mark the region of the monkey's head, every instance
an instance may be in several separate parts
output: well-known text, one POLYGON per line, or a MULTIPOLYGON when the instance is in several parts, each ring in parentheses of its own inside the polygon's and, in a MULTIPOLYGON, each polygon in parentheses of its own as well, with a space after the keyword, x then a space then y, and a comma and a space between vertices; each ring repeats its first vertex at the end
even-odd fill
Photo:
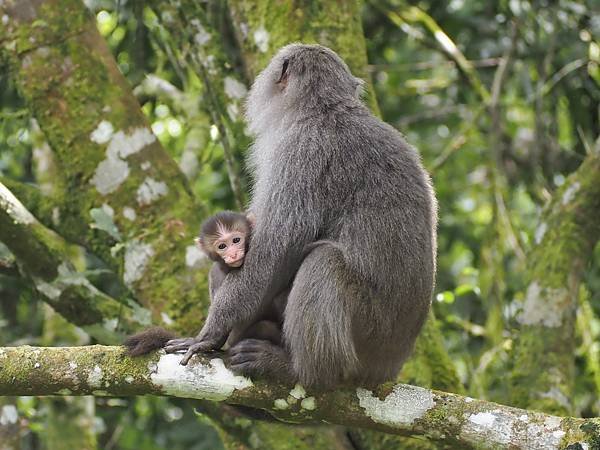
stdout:
POLYGON ((246 107, 246 115, 251 131, 257 134, 276 125, 282 119, 290 114, 303 113, 311 114, 318 111, 324 111, 328 105, 334 105, 344 101, 353 103, 358 101, 364 81, 353 76, 345 62, 332 50, 323 46, 294 43, 281 48, 268 65, 257 77, 250 91, 246 107))
POLYGON ((224 264, 229 267, 234 268, 239 268, 243 264, 249 243, 252 225, 252 219, 242 214, 229 211, 224 211, 216 214, 205 220, 201 227, 200 235, 195 241, 201 250, 212 260, 224 264))

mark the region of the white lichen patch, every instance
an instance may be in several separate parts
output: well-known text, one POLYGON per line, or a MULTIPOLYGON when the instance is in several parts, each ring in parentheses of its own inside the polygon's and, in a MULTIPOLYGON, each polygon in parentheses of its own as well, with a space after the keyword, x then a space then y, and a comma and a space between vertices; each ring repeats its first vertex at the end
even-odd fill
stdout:
POLYGON ((153 166, 152 165, 149 161, 145 161, 141 163, 140 168, 144 171, 150 170, 149 169, 153 166))
POLYGON ((146 127, 140 127, 132 129, 131 133, 127 134, 122 131, 115 133, 110 141, 107 150, 107 155, 110 154, 124 159, 133 154, 137 153, 145 147, 155 142, 156 138, 150 129, 146 127))
POLYGON ((133 283, 141 278, 151 257, 154 255, 154 250, 150 244, 144 244, 137 240, 135 240, 127 244, 124 257, 124 275, 123 277, 125 284, 129 286, 133 283))
POLYGON ((303 386, 299 384, 296 384, 292 390, 290 392, 290 396, 294 397, 296 399, 302 399, 306 397, 306 392, 303 386))
MULTIPOLYGON (((196 151, 192 145, 187 145, 182 154, 178 165, 180 169, 186 177, 187 179, 191 179, 195 177, 199 170, 199 162, 197 154, 196 156, 196 151)), ((188 142, 191 142, 191 140, 188 136, 188 142)))
POLYGON ((464 401, 466 402, 464 403, 470 403, 474 401, 474 399, 470 397, 465 397, 464 401))
POLYGON ((93 369, 89 372, 87 379, 87 382, 90 388, 100 388, 102 385, 103 372, 101 368, 97 365, 95 365, 93 369))
POLYGON ((129 383, 133 383, 134 379, 134 377, 130 375, 127 375, 124 380, 125 380, 125 382, 129 383))
POLYGON ((77 369, 78 365, 77 363, 71 361, 68 365, 70 370, 74 370, 77 369))
POLYGON ((124 207, 123 210, 122 214, 127 220, 131 221, 135 221, 137 217, 137 215, 134 209, 130 207, 124 207))
POLYGON ((568 312, 571 302, 568 291, 563 288, 557 288, 555 289, 541 286, 537 281, 533 281, 528 287, 522 311, 518 314, 516 318, 519 323, 523 325, 542 325, 548 327, 558 327, 562 324, 564 315, 568 312))
POLYGON ((529 423, 524 430, 525 435, 520 438, 522 441, 534 443, 527 448, 538 449, 559 449, 562 438, 567 434, 561 429, 562 418, 551 416, 545 418, 543 422, 539 422, 533 421, 529 423))
POLYGON ((37 361, 34 365, 34 369, 35 367, 36 369, 41 367, 41 364, 38 362, 37 361))
POLYGON ((183 366, 179 363, 183 355, 171 354, 166 354, 161 356, 155 367, 151 368, 151 381, 160 388, 165 394, 189 398, 204 399, 216 401, 228 399, 235 390, 248 388, 253 385, 252 381, 245 377, 236 375, 224 366, 223 361, 217 358, 210 361, 208 365, 192 360, 187 366, 183 366))
POLYGON ((0 182, 0 209, 4 210, 11 218, 14 223, 27 225, 35 223, 36 219, 34 217, 14 195, 0 182))
POLYGON ((6 426, 16 424, 18 420, 18 412, 16 406, 11 404, 3 406, 0 410, 0 426, 6 426))
POLYGON ((96 168, 94 175, 90 181, 101 195, 106 195, 115 191, 127 178, 129 176, 130 170, 128 163, 114 156, 108 156, 105 160, 101 161, 96 168))
POLYGON ((259 27, 253 34, 254 42, 259 50, 264 53, 268 51, 269 45, 269 41, 270 37, 264 26, 259 27))
POLYGON ((288 402, 284 399, 279 398, 281 399, 276 399, 274 402, 274 409, 280 410, 284 410, 289 408, 290 404, 289 406, 288 402))
POLYGON ((192 19, 190 22, 196 32, 194 35, 194 42, 200 46, 203 46, 209 42, 211 38, 210 32, 207 32, 203 25, 202 25, 198 19, 192 19))
POLYGON ((126 134, 122 131, 118 131, 111 136, 106 152, 106 158, 98 164, 91 182, 100 194, 105 195, 113 192, 128 178, 130 171, 129 164, 124 160, 129 156, 138 152, 146 146, 154 142, 156 138, 148 128, 143 127, 141 128, 135 128, 130 134, 126 134))
POLYGON ((187 267, 192 268, 198 268, 202 266, 207 259, 207 256, 195 245, 191 245, 186 247, 185 259, 185 263, 187 267))
POLYGON ((534 238, 536 244, 540 244, 547 230, 547 224, 543 221, 537 228, 535 231, 534 238))
POLYGON ((469 415, 461 430, 461 436, 469 441, 483 443, 482 447, 487 449, 506 448, 512 445, 533 450, 544 450, 557 449, 565 434, 561 428, 561 418, 551 416, 546 418, 542 421, 534 415, 522 414, 515 416, 513 412, 500 409, 495 409, 490 411, 483 411, 469 415))
POLYGON ((227 75, 224 80, 224 91, 227 96, 232 99, 243 99, 247 93, 247 89, 245 85, 239 81, 227 75))
POLYGON ((101 207, 101 208, 109 217, 114 218, 114 209, 107 203, 103 203, 103 204, 101 207))
POLYGON ((511 417, 504 417, 498 409, 493 411, 474 413, 469 416, 462 429, 461 434, 467 437, 471 440, 477 440, 485 443, 484 448, 495 448, 494 446, 504 445, 511 442, 513 421, 511 417))
POLYGON ((160 316, 163 323, 167 325, 171 325, 175 322, 174 321, 173 319, 169 317, 169 315, 164 312, 161 312, 160 316))
POLYGON ((566 432, 561 430, 557 430, 553 432, 552 433, 552 437, 559 440, 563 437, 565 436, 566 432))
POLYGON ((471 414, 468 420, 477 425, 486 427, 492 426, 496 418, 494 414, 487 412, 483 412, 481 413, 471 414))
POLYGON ((573 199, 575 195, 579 190, 581 186, 579 182, 575 181, 564 191, 562 198, 562 204, 565 205, 571 202, 573 199))
POLYGON ((90 139, 94 142, 98 144, 103 144, 108 142, 111 138, 114 132, 113 125, 109 122, 104 120, 99 123, 97 127, 90 135, 90 139))
POLYGON ((310 396, 302 400, 300 405, 302 409, 309 410, 311 411, 316 409, 316 402, 315 397, 310 396))
POLYGON ((435 406, 432 393, 426 389, 418 387, 405 385, 397 385, 389 395, 383 400, 376 398, 371 391, 358 387, 356 391, 360 406, 365 409, 365 414, 375 422, 394 427, 402 427, 412 424, 415 420, 424 416, 427 411, 435 406))
POLYGON ((168 192, 167 184, 161 181, 157 181, 147 176, 143 182, 138 189, 136 194, 137 202, 141 205, 146 205, 150 204, 155 201, 162 196, 166 196, 168 192))

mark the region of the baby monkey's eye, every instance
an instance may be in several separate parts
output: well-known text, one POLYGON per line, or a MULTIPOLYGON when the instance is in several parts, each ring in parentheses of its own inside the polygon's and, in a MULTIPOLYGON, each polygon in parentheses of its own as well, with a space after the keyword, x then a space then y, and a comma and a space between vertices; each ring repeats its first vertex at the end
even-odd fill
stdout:
POLYGON ((239 243, 241 239, 238 237, 237 237, 233 239, 233 243, 239 243))
POLYGON ((226 244, 222 243, 218 246, 218 249, 222 250, 226 248, 227 247, 226 244))

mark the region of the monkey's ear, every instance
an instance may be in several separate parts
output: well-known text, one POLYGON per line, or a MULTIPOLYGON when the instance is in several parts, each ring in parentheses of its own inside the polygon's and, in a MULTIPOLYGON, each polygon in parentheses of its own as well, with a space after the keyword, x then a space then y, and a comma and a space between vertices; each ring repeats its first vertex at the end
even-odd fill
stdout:
POLYGON ((255 228, 256 222, 256 215, 250 212, 246 214, 246 217, 249 223, 252 230, 255 228))
POLYGON ((276 83, 277 84, 281 84, 283 88, 284 87, 287 86, 288 74, 289 59, 285 59, 282 66, 282 69, 280 77, 276 83))

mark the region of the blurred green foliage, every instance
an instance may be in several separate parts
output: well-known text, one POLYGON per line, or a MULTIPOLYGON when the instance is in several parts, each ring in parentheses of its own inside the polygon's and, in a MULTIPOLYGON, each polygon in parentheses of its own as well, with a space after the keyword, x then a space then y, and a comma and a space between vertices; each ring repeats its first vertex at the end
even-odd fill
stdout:
MULTIPOLYGON (((503 393, 499 382, 511 351, 515 315, 522 304, 527 251, 535 245, 534 233, 542 207, 600 137, 600 5, 595 1, 513 1, 483 2, 475 0, 374 1, 365 4, 363 15, 370 70, 383 118, 407 135, 408 140, 420 150, 425 165, 431 170, 439 202, 439 264, 434 308, 442 326, 445 343, 470 394, 502 401, 503 393), (498 100, 491 107, 488 94, 498 100)), ((236 207, 225 168, 217 127, 203 108, 205 91, 198 76, 179 64, 161 38, 161 28, 154 13, 141 2, 121 0, 91 0, 86 2, 96 15, 98 27, 135 92, 155 134, 186 173, 195 194, 213 210, 236 207), (170 95, 146 87, 149 75, 173 87, 170 95)), ((215 449, 220 445, 214 431, 190 412, 189 402, 147 397, 133 399, 96 399, 100 448, 113 449, 215 449)), ((7 68, 0 66, 0 176, 36 184, 33 144, 29 138, 32 118, 8 79, 7 68)), ((600 248, 596 248, 594 261, 588 266, 582 295, 592 307, 580 333, 576 401, 577 412, 584 416, 600 416, 596 378, 600 380, 595 363, 600 325, 600 248)), ((39 342, 44 317, 26 281, 0 273, 0 342, 7 345, 39 342)), ((19 408, 29 422, 29 434, 24 437, 24 448, 43 448, 43 409, 35 398, 21 398, 19 408)), ((0 260, 11 260, 7 251, 0 245, 0 260)))

